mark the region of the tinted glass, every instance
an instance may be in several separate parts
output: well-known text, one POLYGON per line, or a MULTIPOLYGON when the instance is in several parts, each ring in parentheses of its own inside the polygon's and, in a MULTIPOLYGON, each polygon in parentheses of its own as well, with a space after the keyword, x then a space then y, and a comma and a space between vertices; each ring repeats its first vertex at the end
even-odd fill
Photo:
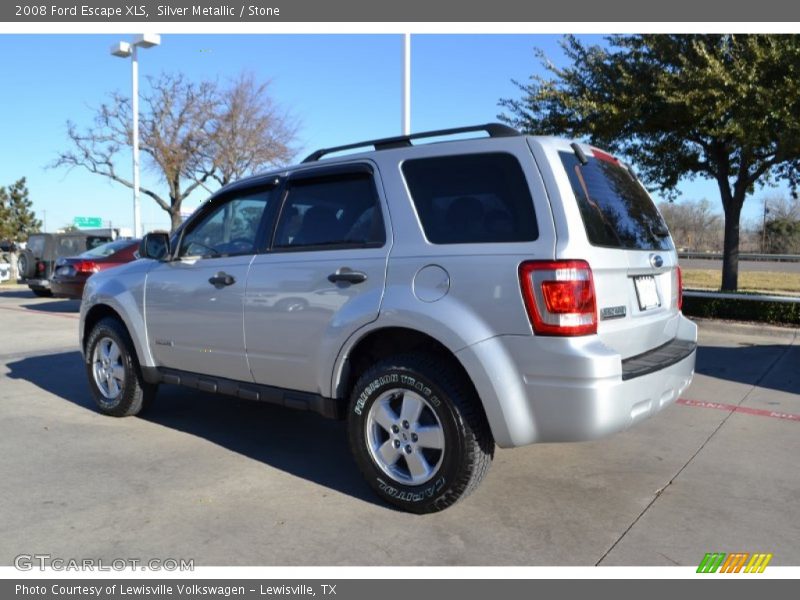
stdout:
POLYGON ((87 239, 83 237, 62 237, 56 238, 56 257, 73 257, 78 255, 87 250, 87 239))
POLYGON ((31 235, 27 242, 26 248, 31 251, 35 258, 39 258, 43 257, 45 250, 45 246, 46 244, 44 236, 35 236, 31 235))
POLYGON ((532 199, 526 179, 516 158, 504 153, 462 155, 409 160, 403 163, 402 169, 426 238, 434 244, 485 243, 532 241, 539 237, 532 199))
POLYGON ((205 258, 212 258, 255 253, 259 227, 273 191, 269 190, 242 196, 226 201, 206 215, 199 223, 192 223, 183 238, 179 256, 199 256, 205 258))
POLYGON ((588 164, 582 166, 573 152, 560 152, 561 159, 569 178, 578 203, 589 242, 593 245, 616 248, 647 250, 667 250, 673 248, 666 225, 646 191, 627 169, 615 161, 588 157, 588 164))
POLYGON ((385 242, 385 233, 377 196, 371 174, 363 173, 306 179, 291 182, 286 201, 282 210, 276 233, 275 248, 326 247, 349 247, 382 246, 385 242))
POLYGON ((125 240, 119 240, 99 245, 81 254, 80 257, 93 258, 106 257, 138 243, 139 242, 127 239, 125 240))

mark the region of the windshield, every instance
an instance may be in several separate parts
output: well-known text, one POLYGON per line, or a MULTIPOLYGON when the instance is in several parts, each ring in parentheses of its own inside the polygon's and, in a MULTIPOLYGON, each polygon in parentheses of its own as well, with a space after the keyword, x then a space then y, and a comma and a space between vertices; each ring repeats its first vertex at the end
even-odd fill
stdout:
POLYGON ((80 258, 100 258, 109 256, 134 244, 135 240, 118 240, 100 245, 80 254, 80 258))
POLYGON ((573 152, 560 152, 562 162, 566 171, 579 206, 589 242, 594 245, 606 247, 643 250, 672 250, 672 243, 663 219, 646 191, 629 170, 611 157, 598 158, 589 155, 587 164, 582 165, 573 152))

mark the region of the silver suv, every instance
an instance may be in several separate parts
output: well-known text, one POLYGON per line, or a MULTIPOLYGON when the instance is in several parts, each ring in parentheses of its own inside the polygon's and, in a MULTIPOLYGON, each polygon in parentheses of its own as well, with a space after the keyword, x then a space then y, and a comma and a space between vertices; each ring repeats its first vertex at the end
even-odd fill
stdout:
POLYGON ((173 384, 306 410, 348 421, 349 440, 356 463, 381 498, 410 512, 425 513, 444 509, 474 490, 489 468, 494 448, 593 439, 623 430, 671 404, 690 383, 695 365, 696 327, 681 314, 681 279, 675 249, 661 215, 630 167, 596 148, 553 138, 524 136, 504 125, 492 124, 384 139, 317 151, 297 166, 239 181, 217 192, 174 235, 148 233, 139 249, 143 259, 90 277, 82 300, 80 338, 90 386, 100 411, 115 416, 135 415, 155 396, 158 383, 173 384), (413 140, 481 131, 488 136, 412 145, 413 140), (343 154, 364 147, 371 151, 343 154))

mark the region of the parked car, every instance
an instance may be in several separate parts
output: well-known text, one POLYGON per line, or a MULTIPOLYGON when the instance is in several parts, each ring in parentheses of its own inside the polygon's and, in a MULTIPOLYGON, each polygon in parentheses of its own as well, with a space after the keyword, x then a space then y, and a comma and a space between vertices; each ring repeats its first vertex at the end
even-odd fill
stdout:
POLYGON ((442 510, 474 490, 488 470, 495 448, 593 439, 626 429, 674 402, 693 378, 697 327, 681 314, 681 281, 676 252, 663 219, 633 171, 616 158, 591 146, 549 137, 525 136, 501 124, 488 125, 369 141, 315 152, 300 165, 235 182, 219 191, 186 222, 178 235, 148 234, 139 248, 142 259, 89 278, 84 293, 79 327, 89 386, 100 411, 113 416, 135 415, 155 397, 158 384, 177 384, 347 419, 349 441, 355 461, 374 491, 386 501, 416 514, 442 510), (413 145, 414 140, 482 131, 489 137, 413 145), (364 147, 369 151, 330 158, 326 155, 364 147))
POLYGON ((26 249, 21 252, 18 259, 19 283, 26 283, 36 296, 52 296, 51 285, 51 278, 54 272, 56 260, 61 257, 75 256, 81 253, 113 240, 115 236, 112 230, 99 230, 95 232, 82 231, 63 233, 45 233, 31 234, 28 239, 26 249))
POLYGON ((84 286, 88 278, 95 273, 135 260, 140 241, 139 239, 125 239, 102 244, 77 256, 57 259, 55 271, 51 281, 51 292, 56 297, 74 298, 81 299, 83 292, 84 286))

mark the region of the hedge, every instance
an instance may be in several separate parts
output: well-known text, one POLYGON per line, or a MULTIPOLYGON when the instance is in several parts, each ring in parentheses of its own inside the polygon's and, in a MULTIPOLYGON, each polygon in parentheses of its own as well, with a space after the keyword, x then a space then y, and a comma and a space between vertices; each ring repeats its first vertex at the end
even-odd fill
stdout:
POLYGON ((800 303, 791 303, 750 300, 746 299, 712 298, 684 296, 682 311, 688 316, 697 316, 697 317, 761 322, 775 324, 800 325, 800 303))

